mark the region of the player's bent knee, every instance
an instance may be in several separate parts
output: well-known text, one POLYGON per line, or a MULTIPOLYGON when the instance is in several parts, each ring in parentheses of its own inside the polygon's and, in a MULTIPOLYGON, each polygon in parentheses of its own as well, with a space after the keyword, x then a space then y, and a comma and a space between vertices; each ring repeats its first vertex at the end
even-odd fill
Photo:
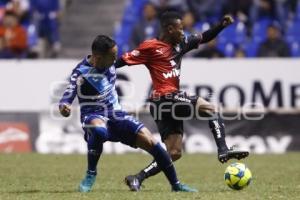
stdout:
POLYGON ((152 135, 148 129, 144 128, 142 128, 137 135, 136 142, 136 146, 149 152, 157 143, 157 142, 152 135))
POLYGON ((177 150, 171 150, 169 153, 172 160, 173 161, 175 161, 181 158, 182 156, 182 152, 177 150))
POLYGON ((206 106, 199 107, 198 111, 198 115, 202 117, 211 117, 213 116, 218 112, 217 107, 212 104, 208 104, 210 105, 204 105, 206 106))
POLYGON ((210 104, 208 108, 208 111, 212 113, 217 113, 218 111, 217 107, 215 106, 216 105, 210 104))
POLYGON ((210 105, 204 105, 206 106, 199 107, 199 111, 202 112, 200 111, 205 112, 209 114, 212 113, 216 113, 217 111, 216 105, 215 107, 213 104, 208 104, 210 105))
POLYGON ((202 113, 212 114, 218 112, 218 110, 216 106, 211 103, 207 101, 202 98, 199 97, 197 101, 197 107, 199 112, 202 113))
POLYGON ((100 142, 104 142, 108 140, 108 133, 106 128, 102 127, 94 126, 96 127, 93 127, 89 128, 90 133, 93 134, 93 137, 100 142))

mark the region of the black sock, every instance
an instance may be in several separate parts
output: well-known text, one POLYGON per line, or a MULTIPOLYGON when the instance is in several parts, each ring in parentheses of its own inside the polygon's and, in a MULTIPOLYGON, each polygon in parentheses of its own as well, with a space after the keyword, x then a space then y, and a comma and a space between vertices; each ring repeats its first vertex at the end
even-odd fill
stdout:
POLYGON ((157 165, 156 161, 154 159, 151 163, 137 174, 137 178, 138 178, 140 182, 142 182, 149 177, 153 176, 161 172, 161 170, 157 165))
POLYGON ((219 151, 223 151, 228 149, 227 144, 226 146, 225 135, 225 126, 223 120, 220 116, 219 113, 215 113, 213 117, 209 121, 209 126, 213 134, 218 150, 219 151))
POLYGON ((169 182, 173 187, 179 184, 179 180, 178 180, 176 172, 173 164, 171 159, 169 155, 162 147, 158 142, 152 149, 149 153, 153 156, 157 164, 158 167, 161 168, 169 182))

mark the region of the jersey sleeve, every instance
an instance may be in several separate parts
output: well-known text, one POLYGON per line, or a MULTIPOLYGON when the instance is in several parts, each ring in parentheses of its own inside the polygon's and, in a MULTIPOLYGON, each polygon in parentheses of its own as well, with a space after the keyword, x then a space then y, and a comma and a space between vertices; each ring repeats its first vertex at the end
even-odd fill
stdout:
POLYGON ((194 49, 198 48, 198 47, 202 40, 202 34, 198 33, 200 34, 193 34, 185 38, 185 39, 183 43, 183 47, 184 53, 185 53, 194 49))
POLYGON ((68 104, 72 104, 73 101, 77 94, 77 83, 78 77, 82 74, 79 71, 75 70, 74 70, 71 75, 69 79, 69 82, 67 87, 60 101, 60 104, 66 103, 68 104))
POLYGON ((126 53, 122 56, 123 61, 125 61, 127 65, 132 65, 145 64, 145 65, 149 62, 150 48, 150 44, 146 42, 144 42, 137 48, 130 52, 126 53))

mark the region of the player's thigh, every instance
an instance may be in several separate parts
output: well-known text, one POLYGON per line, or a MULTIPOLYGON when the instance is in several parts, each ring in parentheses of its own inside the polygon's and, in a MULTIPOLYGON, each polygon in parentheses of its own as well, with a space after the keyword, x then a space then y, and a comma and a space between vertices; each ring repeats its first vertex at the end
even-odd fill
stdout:
POLYGON ((100 115, 92 114, 90 115, 85 116, 83 122, 82 126, 85 128, 94 127, 92 126, 97 126, 106 127, 106 124, 107 118, 104 117, 100 115))
POLYGON ((160 120, 164 119, 171 118, 179 120, 185 120, 189 117, 193 118, 194 114, 195 106, 192 102, 192 101, 186 98, 188 97, 184 94, 178 93, 180 94, 174 94, 174 96, 171 96, 167 98, 163 98, 158 100, 153 101, 155 100, 150 101, 150 112, 154 120, 160 120))
POLYGON ((173 101, 172 110, 172 116, 174 119, 181 120, 189 120, 193 118, 194 118, 196 110, 196 105, 198 96, 190 96, 185 93, 186 92, 181 92, 179 93, 174 95, 172 101, 173 101))
POLYGON ((137 135, 136 140, 136 146, 140 148, 149 152, 157 142, 154 138, 149 130, 145 127, 144 127, 142 128, 141 128, 137 135))
POLYGON ((183 121, 181 120, 177 120, 170 117, 166 117, 168 118, 163 118, 160 120, 155 120, 155 122, 156 124, 161 137, 161 140, 164 142, 166 138, 170 135, 176 134, 183 135, 183 121))
POLYGON ((129 115, 128 115, 121 119, 116 119, 108 121, 108 131, 110 132, 110 136, 109 141, 116 142, 120 142, 122 143, 130 146, 136 148, 136 142, 137 136, 142 128, 145 126, 139 121, 133 117, 129 115))

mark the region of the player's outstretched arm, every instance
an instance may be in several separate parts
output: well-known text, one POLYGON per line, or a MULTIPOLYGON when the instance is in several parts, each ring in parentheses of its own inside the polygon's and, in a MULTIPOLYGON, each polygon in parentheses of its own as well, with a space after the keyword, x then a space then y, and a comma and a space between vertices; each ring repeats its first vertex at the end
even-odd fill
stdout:
POLYGON ((59 110, 62 116, 67 117, 70 115, 71 111, 71 105, 73 101, 77 94, 77 81, 80 74, 79 72, 75 70, 71 75, 69 79, 69 83, 59 103, 59 110))
POLYGON ((202 33, 202 39, 200 43, 206 43, 210 41, 216 37, 223 29, 230 25, 234 22, 234 19, 229 15, 225 15, 222 19, 217 25, 210 29, 202 33))
POLYGON ((116 68, 120 68, 127 65, 129 66, 134 65, 138 65, 142 64, 146 65, 151 57, 152 59, 152 54, 148 52, 152 52, 153 45, 150 44, 152 44, 151 41, 145 41, 142 43, 135 49, 130 52, 125 53, 119 58, 118 58, 114 64, 116 68))

